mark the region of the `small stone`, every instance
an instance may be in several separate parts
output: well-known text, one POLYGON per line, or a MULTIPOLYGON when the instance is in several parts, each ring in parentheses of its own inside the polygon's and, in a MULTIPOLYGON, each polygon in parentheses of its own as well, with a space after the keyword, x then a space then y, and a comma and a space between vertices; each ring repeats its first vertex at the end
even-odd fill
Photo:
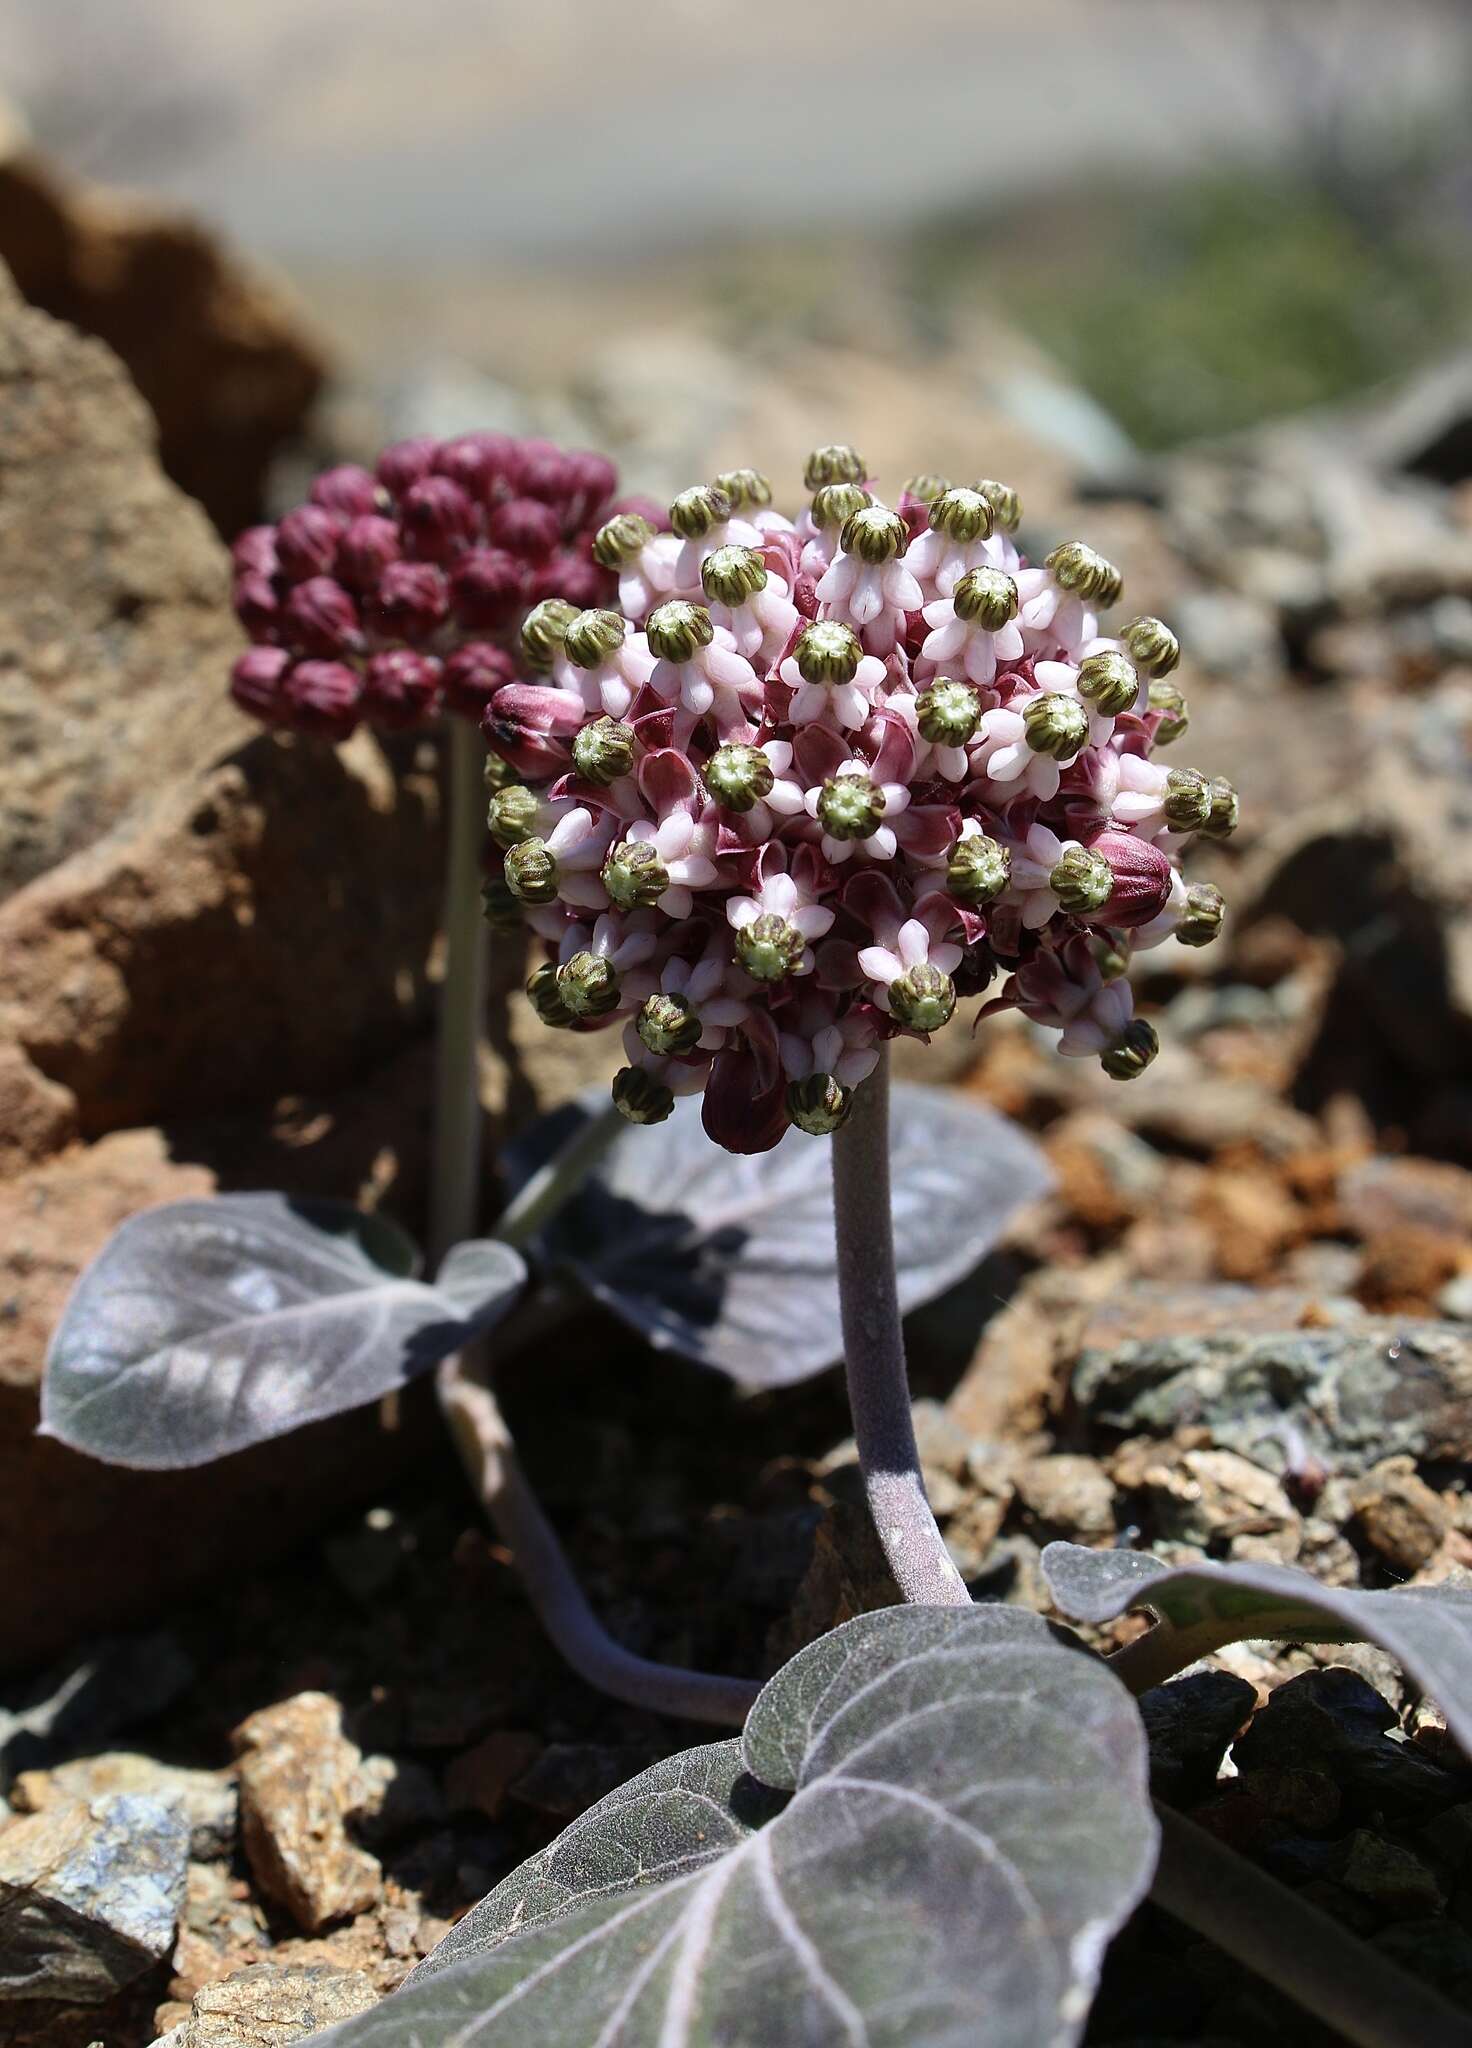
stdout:
POLYGON ((1472 1237, 1472 1172, 1456 1165, 1415 1158, 1374 1157, 1346 1168, 1338 1178, 1337 1197, 1342 1215, 1353 1233, 1370 1240, 1397 1226, 1412 1226, 1464 1241, 1472 1237))
POLYGON ((1113 1534, 1115 1527, 1115 1487, 1097 1460, 1081 1455, 1061 1453, 1033 1459, 1018 1467, 1015 1477, 1017 1496, 1036 1522, 1049 1533, 1065 1532, 1078 1540, 1113 1534))
POLYGON ((261 1962, 203 1987, 194 1995, 189 2016, 152 2048, 282 2048, 368 2011, 379 2002, 379 1993, 366 1972, 320 1963, 287 1967, 261 1962))
POLYGON ((1410 1851, 1366 1829, 1359 1829, 1345 1843, 1340 1866, 1334 1874, 1346 1889, 1373 1902, 1388 1918, 1412 1921, 1439 1913, 1446 1903, 1441 1889, 1428 1866, 1410 1851))
POLYGON ((1397 1716, 1387 1701, 1356 1672, 1338 1666, 1309 1670, 1278 1686, 1233 1749, 1234 1762, 1243 1774, 1271 1767, 1322 1768, 1359 1807, 1410 1821, 1423 1820, 1465 1796, 1465 1779, 1439 1768, 1415 1747, 1389 1735, 1397 1716))
POLYGON ((378 1861, 348 1838, 346 1819, 362 1799, 361 1751, 344 1737, 339 1702, 321 1693, 307 1692, 254 1714, 236 1730, 233 1740, 239 1756, 242 1837, 247 1857, 261 1891, 288 1910, 305 1932, 314 1933, 330 1922, 366 1909, 377 1898, 383 1877, 378 1861))
POLYGON ((83 2005, 100 2003, 168 1955, 173 1945, 187 1880, 188 1828, 180 1812, 143 1796, 116 1794, 90 1802, 60 1801, 39 1813, 15 1819, 0 1835, 0 2001, 48 1999, 83 2005))
POLYGON ((1412 1458, 1402 1456, 1381 1461, 1355 1488, 1351 1497, 1357 1530, 1373 1550, 1397 1573, 1409 1575, 1423 1567, 1443 1543, 1450 1523, 1440 1497, 1416 1474, 1412 1458))
POLYGON ((445 1777, 445 1797, 452 1811, 478 1811, 493 1820, 501 1818, 512 1785, 533 1765, 544 1749, 540 1738, 526 1730, 496 1730, 451 1763, 445 1777))
POLYGON ((1454 1320, 1472 1322, 1472 1269, 1460 1273, 1446 1283, 1437 1295, 1436 1304, 1439 1313, 1454 1320))
POLYGON ((922 1466, 958 1478, 964 1472, 971 1440, 969 1434, 954 1418, 944 1404, 929 1398, 915 1400, 912 1407, 913 1423, 922 1466))
POLYGON ((377 1847, 438 1825, 445 1817, 444 1803, 433 1774, 415 1760, 379 1755, 366 1757, 360 1767, 356 1790, 350 1809, 355 1829, 370 1846, 377 1847))
POLYGON ((537 1811, 565 1819, 575 1818, 617 1787, 647 1768, 654 1759, 648 1749, 591 1743, 555 1743, 548 1746, 510 1789, 513 1798, 537 1811))
POLYGON ((1447 1917, 1409 1922, 1387 1928, 1372 1935, 1373 1946, 1394 1963, 1439 1990, 1461 2010, 1472 2004, 1472 1935, 1447 1917))
POLYGON ((205 1863, 230 1857, 234 1849, 238 1812, 238 1791, 228 1773, 173 1766, 141 1754, 118 1752, 80 1758, 46 1771, 22 1772, 10 1790, 11 1804, 20 1812, 37 1813, 60 1801, 79 1799, 86 1802, 114 1793, 146 1796, 181 1813, 189 1828, 189 1858, 205 1863))
POLYGON ((1226 1672, 1210 1669, 1191 1673, 1143 1693, 1137 1703, 1149 1743, 1151 1789, 1155 1795, 1178 1805, 1203 1797, 1215 1781, 1225 1752, 1256 1706, 1256 1687, 1226 1672))
POLYGON ((1291 1766, 1279 1766, 1239 1772, 1239 1782, 1267 1813, 1309 1835, 1327 1832, 1339 1817, 1342 1799, 1334 1780, 1325 1772, 1291 1766))
POLYGON ((171 1704, 194 1680, 194 1664, 175 1636, 162 1632, 102 1638, 47 1672, 15 1709, 0 1708, 0 1774, 7 1775, 31 1768, 44 1768, 55 1758, 95 1748, 118 1731, 156 1715, 171 1704))
POLYGON ((1269 1558, 1290 1562, 1297 1558, 1300 1521, 1279 1481, 1257 1464, 1231 1451, 1202 1448, 1185 1451, 1176 1462, 1157 1461, 1146 1469, 1138 1489, 1161 1539, 1204 1547, 1227 1545, 1238 1556, 1245 1538, 1267 1539, 1269 1558))

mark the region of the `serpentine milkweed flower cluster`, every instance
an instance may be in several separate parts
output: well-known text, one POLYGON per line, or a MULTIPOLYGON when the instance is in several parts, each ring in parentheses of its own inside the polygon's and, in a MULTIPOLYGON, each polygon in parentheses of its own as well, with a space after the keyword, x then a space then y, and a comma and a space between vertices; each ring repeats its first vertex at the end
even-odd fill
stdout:
POLYGON ((516 676, 515 635, 529 607, 554 593, 580 606, 597 606, 612 595, 613 579, 593 558, 592 539, 616 489, 615 467, 601 454, 563 451, 548 442, 477 432, 443 442, 426 437, 402 441, 383 451, 373 473, 356 465, 339 465, 316 478, 308 501, 272 525, 249 528, 234 542, 234 604, 253 644, 232 670, 231 693, 241 708, 264 722, 341 741, 364 719, 385 730, 407 730, 430 724, 443 709, 478 722, 495 691, 516 676))
POLYGON ((611 517, 593 540, 595 560, 617 578, 618 607, 549 600, 527 616, 521 652, 538 679, 498 690, 485 717, 497 783, 503 762, 525 779, 495 788, 488 819, 505 871, 487 887, 487 915, 521 914, 549 951, 527 984, 533 1006, 554 1028, 620 1027, 627 1061, 612 1092, 631 1121, 659 1122, 680 1095, 702 1092, 708 1134, 735 1152, 768 1149, 791 1122, 816 1135, 837 1128, 888 1037, 926 1037, 1002 977, 983 1013, 1013 1005, 1120 1079, 1140 1073, 1158 1048, 1122 974, 1130 952, 1170 936, 1205 944, 1222 921, 1219 892, 1182 881, 1176 857, 1190 835, 1230 833, 1237 814, 1231 786, 1155 758, 1187 729, 1173 633, 1146 616, 1107 633, 1100 618, 1121 596, 1119 572, 1084 543, 1062 544, 1035 566, 1018 551, 1018 496, 1002 483, 913 479, 892 509, 875 496, 860 456, 842 446, 816 450, 805 469, 810 502, 796 522, 774 510, 767 480, 745 469, 680 494, 662 534, 636 513, 611 517))

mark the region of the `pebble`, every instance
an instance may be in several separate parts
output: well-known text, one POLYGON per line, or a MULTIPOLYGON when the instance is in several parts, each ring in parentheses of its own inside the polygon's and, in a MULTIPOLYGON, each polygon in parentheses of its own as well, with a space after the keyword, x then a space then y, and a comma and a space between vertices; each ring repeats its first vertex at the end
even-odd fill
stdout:
POLYGON ((1440 1497, 1416 1474, 1413 1459, 1403 1456, 1384 1460, 1375 1466, 1354 1489, 1351 1497, 1356 1527, 1366 1543, 1398 1574, 1409 1576, 1426 1564, 1444 1542, 1450 1524, 1440 1497))
POLYGON ((161 1713, 190 1685, 195 1675, 192 1660, 174 1635, 164 1631, 99 1639, 62 1664, 49 1670, 15 1707, 0 1705, 0 1784, 19 1771, 46 1766, 58 1758, 100 1748, 113 1734, 161 1713))
POLYGON ((1042 1529, 1051 1534, 1063 1534, 1081 1540, 1115 1533, 1115 1487, 1096 1459, 1080 1455, 1059 1453, 1029 1460, 1016 1468, 1015 1485, 1018 1498, 1042 1529))
POLYGON ((1309 1670, 1277 1687, 1233 1749, 1234 1762, 1244 1775, 1266 1767, 1323 1768, 1358 1806, 1410 1822, 1422 1820, 1465 1797, 1465 1780, 1430 1761, 1417 1747, 1392 1738, 1386 1731, 1396 1724, 1395 1710, 1367 1681, 1346 1667, 1309 1670))
POLYGON ((282 2048, 372 2009, 380 1996, 366 1973, 325 1964, 285 1967, 261 1962, 201 1988, 193 1998, 189 2017, 152 2044, 152 2048, 282 2048))
POLYGON ((239 1757, 241 1829, 246 1854, 260 1891, 287 1909, 302 1929, 313 1934, 331 1922, 363 1910, 377 1898, 383 1875, 378 1860, 350 1839, 346 1818, 371 1802, 372 1789, 363 1782, 361 1751, 343 1735, 340 1703, 325 1694, 306 1692, 254 1714, 236 1730, 233 1739, 239 1757))
POLYGON ((445 1796, 451 1811, 477 1810, 493 1820, 501 1818, 512 1786, 536 1761, 544 1749, 540 1737, 526 1730, 496 1730, 451 1763, 445 1777, 445 1796))
POLYGON ((24 1771, 11 1787, 10 1800, 17 1811, 37 1813, 61 1800, 79 1799, 85 1802, 113 1793, 141 1794, 181 1813, 189 1828, 189 1856, 197 1863, 226 1859, 233 1853, 238 1821, 238 1792, 231 1773, 172 1766, 140 1753, 110 1752, 62 1763, 47 1771, 24 1771))
POLYGON ((646 1749, 629 1746, 588 1743, 554 1743, 547 1746, 510 1789, 512 1798, 535 1810, 566 1820, 577 1817, 600 1799, 647 1768, 656 1756, 646 1749))
POLYGON ((11 1822, 0 1835, 0 2001, 46 1998, 81 2005, 98 2004, 170 1954, 187 1883, 188 1827, 179 1809, 140 1795, 114 1794, 91 1801, 60 1801, 11 1822))
POLYGON ((1143 1693, 1137 1702, 1149 1744, 1151 1789, 1155 1795, 1177 1805, 1205 1795, 1215 1781, 1226 1749, 1256 1707, 1256 1687, 1226 1672, 1208 1669, 1186 1675, 1143 1693))
POLYGON ((1414 1853, 1369 1830, 1358 1829, 1344 1843, 1335 1876, 1347 1890, 1374 1903, 1386 1916, 1399 1920, 1415 1920, 1439 1913, 1445 1905, 1444 1895, 1432 1872, 1414 1853))

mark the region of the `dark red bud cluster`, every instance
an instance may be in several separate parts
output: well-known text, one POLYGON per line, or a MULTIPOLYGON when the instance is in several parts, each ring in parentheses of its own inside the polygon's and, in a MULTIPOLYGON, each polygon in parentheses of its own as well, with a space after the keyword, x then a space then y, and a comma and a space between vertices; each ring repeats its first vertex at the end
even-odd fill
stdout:
POLYGON ((614 509, 639 509, 662 527, 664 512, 633 499, 615 507, 616 470, 597 452, 563 450, 548 441, 484 432, 443 441, 421 436, 385 448, 373 470, 346 463, 327 470, 312 484, 308 500, 273 525, 248 528, 233 546, 235 611, 253 644, 232 671, 231 694, 240 708, 266 723, 342 740, 363 720, 390 732, 422 727, 446 711, 479 722, 494 692, 518 678, 513 652, 529 608, 554 595, 584 609, 610 602, 615 581, 592 560, 591 537, 614 509))

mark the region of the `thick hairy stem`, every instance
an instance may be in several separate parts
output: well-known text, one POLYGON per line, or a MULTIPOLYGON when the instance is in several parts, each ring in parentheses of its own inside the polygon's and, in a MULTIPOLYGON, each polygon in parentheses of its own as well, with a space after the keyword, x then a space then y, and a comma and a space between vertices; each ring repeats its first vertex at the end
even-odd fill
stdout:
POLYGON ((515 1566, 547 1635, 572 1668, 593 1686, 627 1703, 689 1720, 739 1728, 760 1690, 756 1682, 699 1673, 646 1660, 624 1649, 603 1628, 577 1583, 570 1566, 517 1461, 512 1442, 494 1395, 460 1356, 449 1360, 439 1369, 438 1392, 461 1459, 496 1528, 513 1555, 515 1566))
POLYGON ((970 1605, 970 1596, 947 1551, 925 1494, 913 1424, 896 1281, 890 1199, 888 1049, 871 1077, 856 1090, 850 1116, 832 1139, 838 1280, 849 1399, 870 1513, 895 1579, 907 1601, 932 1605, 970 1605))
POLYGON ((446 752, 448 850, 444 915, 446 955, 439 1016, 430 1251, 436 1261, 456 1242, 475 1234, 481 1158, 482 1124, 477 1075, 478 1052, 485 1002, 487 935, 480 902, 480 859, 485 828, 484 748, 471 724, 452 717, 446 752))
POLYGON ((1472 2024, 1437 1995, 1318 1909, 1173 1810, 1157 1805, 1162 1831, 1161 1857, 1151 1895, 1154 1902, 1360 2048, 1468 2048, 1472 2024))

